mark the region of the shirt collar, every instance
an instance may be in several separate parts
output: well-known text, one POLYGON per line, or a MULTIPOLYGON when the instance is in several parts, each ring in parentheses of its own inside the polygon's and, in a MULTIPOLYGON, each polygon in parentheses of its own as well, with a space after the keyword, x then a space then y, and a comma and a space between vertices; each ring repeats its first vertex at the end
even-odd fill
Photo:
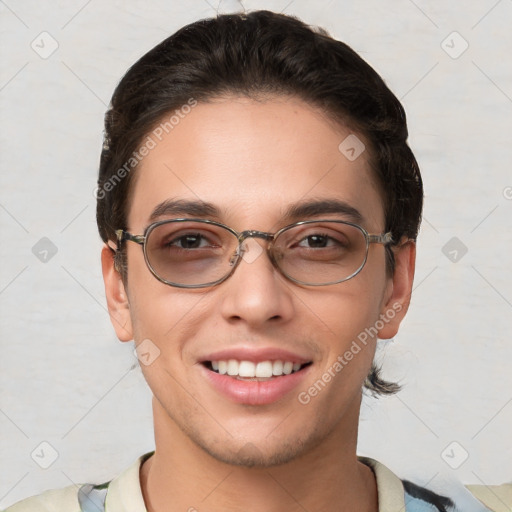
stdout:
MULTIPOLYGON (((110 482, 106 497, 105 508, 110 512, 147 512, 144 501, 140 481, 140 466, 155 452, 150 452, 141 456, 128 468, 110 482)), ((359 461, 370 467, 375 475, 378 493, 379 512, 390 512, 405 511, 404 488, 401 480, 385 466, 376 460, 366 457, 358 457, 359 461)))

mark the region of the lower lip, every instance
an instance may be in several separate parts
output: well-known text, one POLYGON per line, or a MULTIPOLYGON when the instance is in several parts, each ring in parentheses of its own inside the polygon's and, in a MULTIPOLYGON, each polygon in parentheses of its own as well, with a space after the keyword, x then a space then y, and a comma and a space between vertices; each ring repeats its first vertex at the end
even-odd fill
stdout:
POLYGON ((279 400, 289 393, 300 384, 305 377, 309 370, 310 365, 297 372, 288 375, 284 375, 265 381, 259 381, 239 380, 236 378, 214 372, 203 366, 202 367, 206 377, 215 389, 232 401, 236 403, 251 405, 261 405, 270 404, 279 400))

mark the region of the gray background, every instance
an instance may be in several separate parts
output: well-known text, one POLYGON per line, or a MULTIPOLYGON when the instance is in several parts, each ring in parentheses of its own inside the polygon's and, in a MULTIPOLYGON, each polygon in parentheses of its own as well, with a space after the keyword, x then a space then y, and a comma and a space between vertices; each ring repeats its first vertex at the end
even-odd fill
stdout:
MULTIPOLYGON (((239 3, 196 0, 187 2, 90 0, 70 1, 0 0, 1 40, 0 106, 1 110, 0 195, 1 262, 0 279, 0 508, 47 488, 109 479, 153 446, 150 398, 131 345, 117 342, 107 315, 99 259, 101 244, 95 227, 95 183, 102 136, 102 117, 117 81, 137 58, 186 23, 236 8, 239 3)), ((298 16, 309 23, 326 27, 332 35, 348 43, 379 71, 407 108, 411 143, 422 168, 426 193, 425 215, 418 243, 417 273, 411 309, 398 336, 379 351, 388 377, 399 379, 406 387, 398 396, 380 400, 364 399, 358 452, 381 460, 401 476, 438 489, 448 480, 489 484, 512 480, 512 345, 510 338, 512 310, 512 171, 512 65, 512 0, 485 0, 468 2, 405 0, 324 1, 243 1, 245 9, 266 8, 298 16)))

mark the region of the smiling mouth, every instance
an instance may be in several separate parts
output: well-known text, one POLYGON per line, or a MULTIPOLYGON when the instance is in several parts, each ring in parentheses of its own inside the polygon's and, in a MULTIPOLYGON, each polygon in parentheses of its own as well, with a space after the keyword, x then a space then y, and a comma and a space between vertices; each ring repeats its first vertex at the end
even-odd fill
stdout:
POLYGON ((309 362, 303 364, 280 360, 269 360, 257 362, 242 360, 228 359, 230 360, 206 361, 202 363, 207 369, 218 374, 227 376, 237 380, 250 381, 267 381, 275 378, 290 375, 299 372, 313 363, 309 362))

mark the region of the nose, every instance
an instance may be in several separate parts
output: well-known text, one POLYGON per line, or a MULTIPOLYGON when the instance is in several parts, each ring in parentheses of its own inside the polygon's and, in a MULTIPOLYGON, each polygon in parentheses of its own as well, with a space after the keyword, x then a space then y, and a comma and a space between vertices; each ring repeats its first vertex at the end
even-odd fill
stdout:
POLYGON ((253 237, 247 237, 242 244, 242 256, 235 271, 228 280, 221 284, 223 295, 221 307, 223 317, 230 322, 234 320, 247 323, 251 327, 261 326, 267 322, 286 321, 292 318, 294 309, 293 300, 292 284, 285 279, 273 265, 266 250, 268 241, 258 241, 253 237))

